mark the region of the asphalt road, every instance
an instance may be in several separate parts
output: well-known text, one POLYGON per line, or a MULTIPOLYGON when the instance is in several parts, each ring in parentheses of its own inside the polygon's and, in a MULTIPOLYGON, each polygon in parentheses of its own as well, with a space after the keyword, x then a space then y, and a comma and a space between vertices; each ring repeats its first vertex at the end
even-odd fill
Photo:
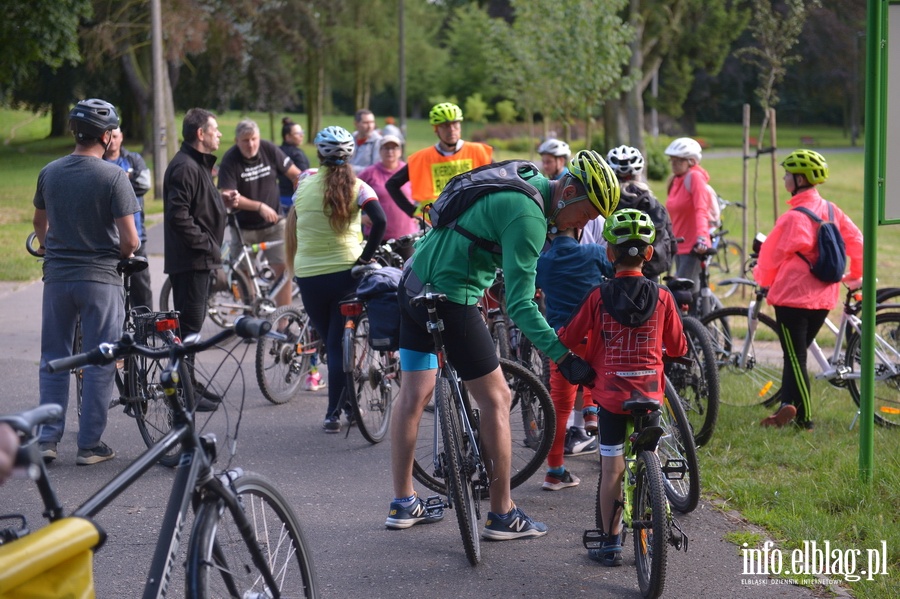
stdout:
MULTIPOLYGON (((532 540, 482 544, 482 564, 473 568, 466 561, 454 516, 450 511, 441 523, 398 531, 385 530, 384 521, 391 496, 389 442, 370 446, 355 429, 349 436, 324 434, 321 428, 326 402, 325 391, 300 393, 294 401, 278 407, 265 401, 255 381, 252 345, 243 345, 251 351, 241 362, 243 375, 230 389, 228 410, 220 410, 205 426, 222 437, 235 426, 243 387, 244 407, 234 465, 260 473, 275 481, 298 513, 314 556, 322 598, 467 597, 639 597, 630 538, 625 549, 625 567, 609 569, 590 561, 580 543, 583 530, 592 526, 594 496, 599 465, 595 456, 575 456, 567 464, 582 480, 581 486, 554 493, 541 491, 543 470, 512 493, 518 505, 550 527, 548 536, 532 540)), ((802 587, 778 584, 762 576, 744 576, 739 548, 724 538, 727 533, 748 528, 735 514, 727 514, 704 500, 694 513, 677 517, 690 540, 688 553, 669 551, 666 597, 812 597, 816 594, 802 587)), ((156 467, 96 518, 110 537, 94 559, 98 598, 139 597, 173 476, 171 470, 156 467)), ((41 282, 0 286, 0 378, 3 387, 0 412, 11 412, 37 404, 40 322, 41 282)), ((141 452, 143 445, 134 423, 118 407, 112 411, 104 440, 117 451, 117 459, 90 467, 75 467, 77 421, 70 409, 59 459, 50 468, 52 479, 67 510, 73 509, 141 452)), ((0 487, 0 513, 25 512, 33 529, 41 526, 39 496, 30 481, 17 479, 0 487)), ((158 290, 163 280, 160 227, 153 227, 149 246, 154 287, 158 290)), ((183 597, 182 575, 178 572, 170 596, 183 597)))

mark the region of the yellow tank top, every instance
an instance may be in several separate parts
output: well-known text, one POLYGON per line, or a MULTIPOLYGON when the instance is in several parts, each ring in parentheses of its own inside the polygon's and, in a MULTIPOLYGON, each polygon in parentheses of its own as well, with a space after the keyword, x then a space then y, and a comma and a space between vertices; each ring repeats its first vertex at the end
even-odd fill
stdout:
POLYGON ((348 229, 338 234, 332 228, 324 211, 322 202, 324 193, 325 169, 303 180, 294 195, 294 204, 297 215, 296 235, 297 239, 297 250, 294 262, 295 275, 301 278, 349 270, 362 253, 362 235, 360 213, 360 208, 358 200, 361 183, 358 179, 355 184, 351 211, 352 215, 348 229))

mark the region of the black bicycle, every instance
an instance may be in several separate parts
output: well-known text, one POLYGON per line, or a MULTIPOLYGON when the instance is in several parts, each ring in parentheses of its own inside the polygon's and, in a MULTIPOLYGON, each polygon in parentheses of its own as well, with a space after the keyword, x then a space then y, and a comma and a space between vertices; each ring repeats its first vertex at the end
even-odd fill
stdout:
MULTIPOLYGON (((154 360, 169 360, 159 376, 166 400, 175 417, 173 429, 67 517, 53 488, 39 452, 35 430, 42 423, 63 417, 61 407, 52 404, 0 419, 14 427, 25 438, 16 461, 29 469, 38 487, 51 527, 58 528, 73 522, 93 518, 172 450, 181 447, 173 485, 142 597, 146 599, 166 596, 169 579, 178 557, 183 525, 188 519, 188 510, 193 506, 194 522, 188 541, 184 596, 203 599, 225 597, 316 597, 318 592, 311 554, 293 509, 271 482, 261 476, 234 468, 217 474, 212 468, 218 452, 214 435, 200 435, 189 412, 176 398, 179 379, 179 366, 184 358, 220 344, 236 334, 248 340, 268 331, 269 322, 246 318, 236 321, 234 329, 224 330, 206 341, 191 340, 159 349, 137 344, 129 333, 117 342, 47 364, 52 372, 81 366, 105 364, 135 354, 154 360)), ((35 555, 24 516, 16 516, 13 525, 0 530, 0 553, 28 555, 33 559, 52 560, 60 545, 45 546, 35 555)))

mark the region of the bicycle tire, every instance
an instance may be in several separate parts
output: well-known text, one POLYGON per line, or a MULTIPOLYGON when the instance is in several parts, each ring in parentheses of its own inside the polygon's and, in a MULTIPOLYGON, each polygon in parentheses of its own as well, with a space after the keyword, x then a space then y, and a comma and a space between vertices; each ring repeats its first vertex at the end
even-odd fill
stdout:
POLYGON ((390 424, 390 417, 393 403, 399 393, 401 376, 399 358, 396 352, 386 352, 373 349, 369 344, 369 326, 368 315, 364 313, 356 322, 356 327, 345 327, 343 345, 345 354, 344 366, 349 394, 356 423, 363 437, 372 444, 377 444, 385 438, 390 424))
POLYGON ((719 407, 719 381, 716 354, 708 331, 698 319, 685 315, 682 320, 688 347, 687 357, 693 362, 690 366, 675 362, 666 363, 665 372, 682 401, 682 406, 688 418, 696 445, 701 446, 709 441, 714 431, 717 420, 719 407))
POLYGON ((293 305, 279 307, 269 318, 272 323, 272 329, 289 337, 286 341, 262 336, 258 341, 255 360, 257 381, 263 396, 269 401, 275 404, 283 404, 294 398, 309 375, 320 343, 303 308, 293 305))
MULTIPOLYGON (((891 370, 878 355, 880 353, 892 360, 892 367, 900 370, 900 313, 886 311, 876 314, 875 325, 875 335, 876 363, 874 389, 874 419, 875 423, 888 428, 900 426, 900 375, 890 375, 891 370)), ((861 346, 861 337, 855 333, 848 339, 846 353, 848 364, 854 372, 861 372, 860 352, 861 346)), ((861 402, 860 383, 859 378, 852 378, 847 381, 850 393, 858 408, 861 402)))
MULTIPOLYGON (((511 390, 510 426, 512 441, 511 476, 510 487, 515 488, 530 478, 544 462, 552 444, 556 426, 556 415, 548 391, 535 375, 520 364, 507 360, 500 360, 501 367, 511 390)), ((446 494, 446 486, 443 479, 432 472, 434 444, 434 416, 433 407, 427 407, 420 422, 412 474, 416 480, 437 493, 446 494)), ((481 489, 481 498, 488 497, 489 489, 481 489)))
MULTIPOLYGON (((207 301, 207 312, 211 321, 221 328, 231 328, 238 316, 251 314, 253 310, 252 284, 244 273, 238 270, 231 270, 228 274, 228 288, 221 290, 210 289, 207 301)), ((161 311, 168 311, 174 308, 171 281, 168 277, 164 282, 160 292, 159 306, 161 311)))
POLYGON ((675 509, 683 513, 692 512, 698 506, 701 489, 701 479, 696 449, 692 436, 689 422, 682 406, 682 402, 670 381, 666 380, 666 392, 663 405, 660 412, 660 425, 664 432, 658 443, 657 452, 661 464, 667 465, 669 459, 685 461, 686 471, 683 478, 675 480, 664 477, 664 484, 667 497, 675 509))
POLYGON ((725 285, 719 285, 719 281, 743 277, 743 270, 745 262, 744 251, 740 244, 729 240, 719 243, 715 256, 708 262, 710 285, 719 297, 726 298, 731 296, 736 292, 740 285, 736 283, 725 285))
POLYGON ((271 596, 247 549, 247 543, 257 543, 268 562, 270 569, 279 585, 282 597, 301 597, 312 599, 318 597, 317 581, 311 551, 305 539, 299 520, 287 501, 271 482, 261 476, 249 472, 241 475, 233 482, 234 490, 253 528, 248 539, 243 536, 223 501, 212 498, 201 503, 197 512, 189 543, 186 567, 186 596, 199 599, 226 597, 271 596))
POLYGON ((502 359, 511 359, 511 353, 509 339, 509 332, 505 317, 499 316, 492 321, 491 329, 491 333, 497 353, 498 357, 502 359))
POLYGON ((551 366, 549 357, 542 352, 525 337, 520 334, 519 352, 519 357, 518 361, 527 369, 537 376, 537 377, 549 392, 550 386, 550 370, 551 366))
POLYGON ((656 455, 650 451, 640 451, 636 459, 634 495, 632 521, 636 565, 640 590, 643 597, 647 599, 660 597, 664 591, 667 565, 668 527, 665 493, 663 489, 663 477, 659 461, 656 455))
MULTIPOLYGON (((146 446, 150 448, 171 431, 174 424, 174 414, 167 401, 159 376, 166 366, 159 360, 154 360, 133 353, 125 358, 125 368, 124 383, 125 396, 122 400, 128 412, 134 416, 139 432, 146 446)), ((187 362, 183 361, 179 364, 178 374, 180 379, 177 393, 178 401, 189 413, 193 410, 195 403, 194 391, 187 362)), ((153 332, 138 341, 150 347, 168 346, 170 342, 162 333, 153 332)), ((180 459, 181 446, 180 444, 160 458, 160 464, 169 467, 174 467, 180 459)))
POLYGON ((440 420, 443 445, 443 454, 440 461, 446 476, 451 508, 455 510, 462 540, 467 558, 472 565, 476 565, 480 560, 480 540, 478 528, 478 494, 473 484, 474 466, 471 452, 467 451, 468 440, 462 427, 459 411, 463 398, 457 397, 457 402, 451 401, 452 392, 450 383, 446 378, 440 377, 437 382, 434 393, 434 400, 440 420))
POLYGON ((762 404, 769 407, 780 401, 783 365, 783 355, 777 323, 768 315, 760 313, 756 331, 748 352, 746 363, 738 367, 746 342, 749 320, 747 308, 730 307, 707 314, 701 321, 709 330, 719 367, 720 403, 743 407, 762 404))

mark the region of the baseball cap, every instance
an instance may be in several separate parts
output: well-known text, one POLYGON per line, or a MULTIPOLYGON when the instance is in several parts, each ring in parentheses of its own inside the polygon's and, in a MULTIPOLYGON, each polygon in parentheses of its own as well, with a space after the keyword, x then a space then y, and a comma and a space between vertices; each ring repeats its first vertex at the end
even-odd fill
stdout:
POLYGON ((389 143, 393 143, 397 145, 402 147, 402 143, 400 139, 395 135, 387 134, 389 135, 383 135, 381 141, 382 146, 389 143))

